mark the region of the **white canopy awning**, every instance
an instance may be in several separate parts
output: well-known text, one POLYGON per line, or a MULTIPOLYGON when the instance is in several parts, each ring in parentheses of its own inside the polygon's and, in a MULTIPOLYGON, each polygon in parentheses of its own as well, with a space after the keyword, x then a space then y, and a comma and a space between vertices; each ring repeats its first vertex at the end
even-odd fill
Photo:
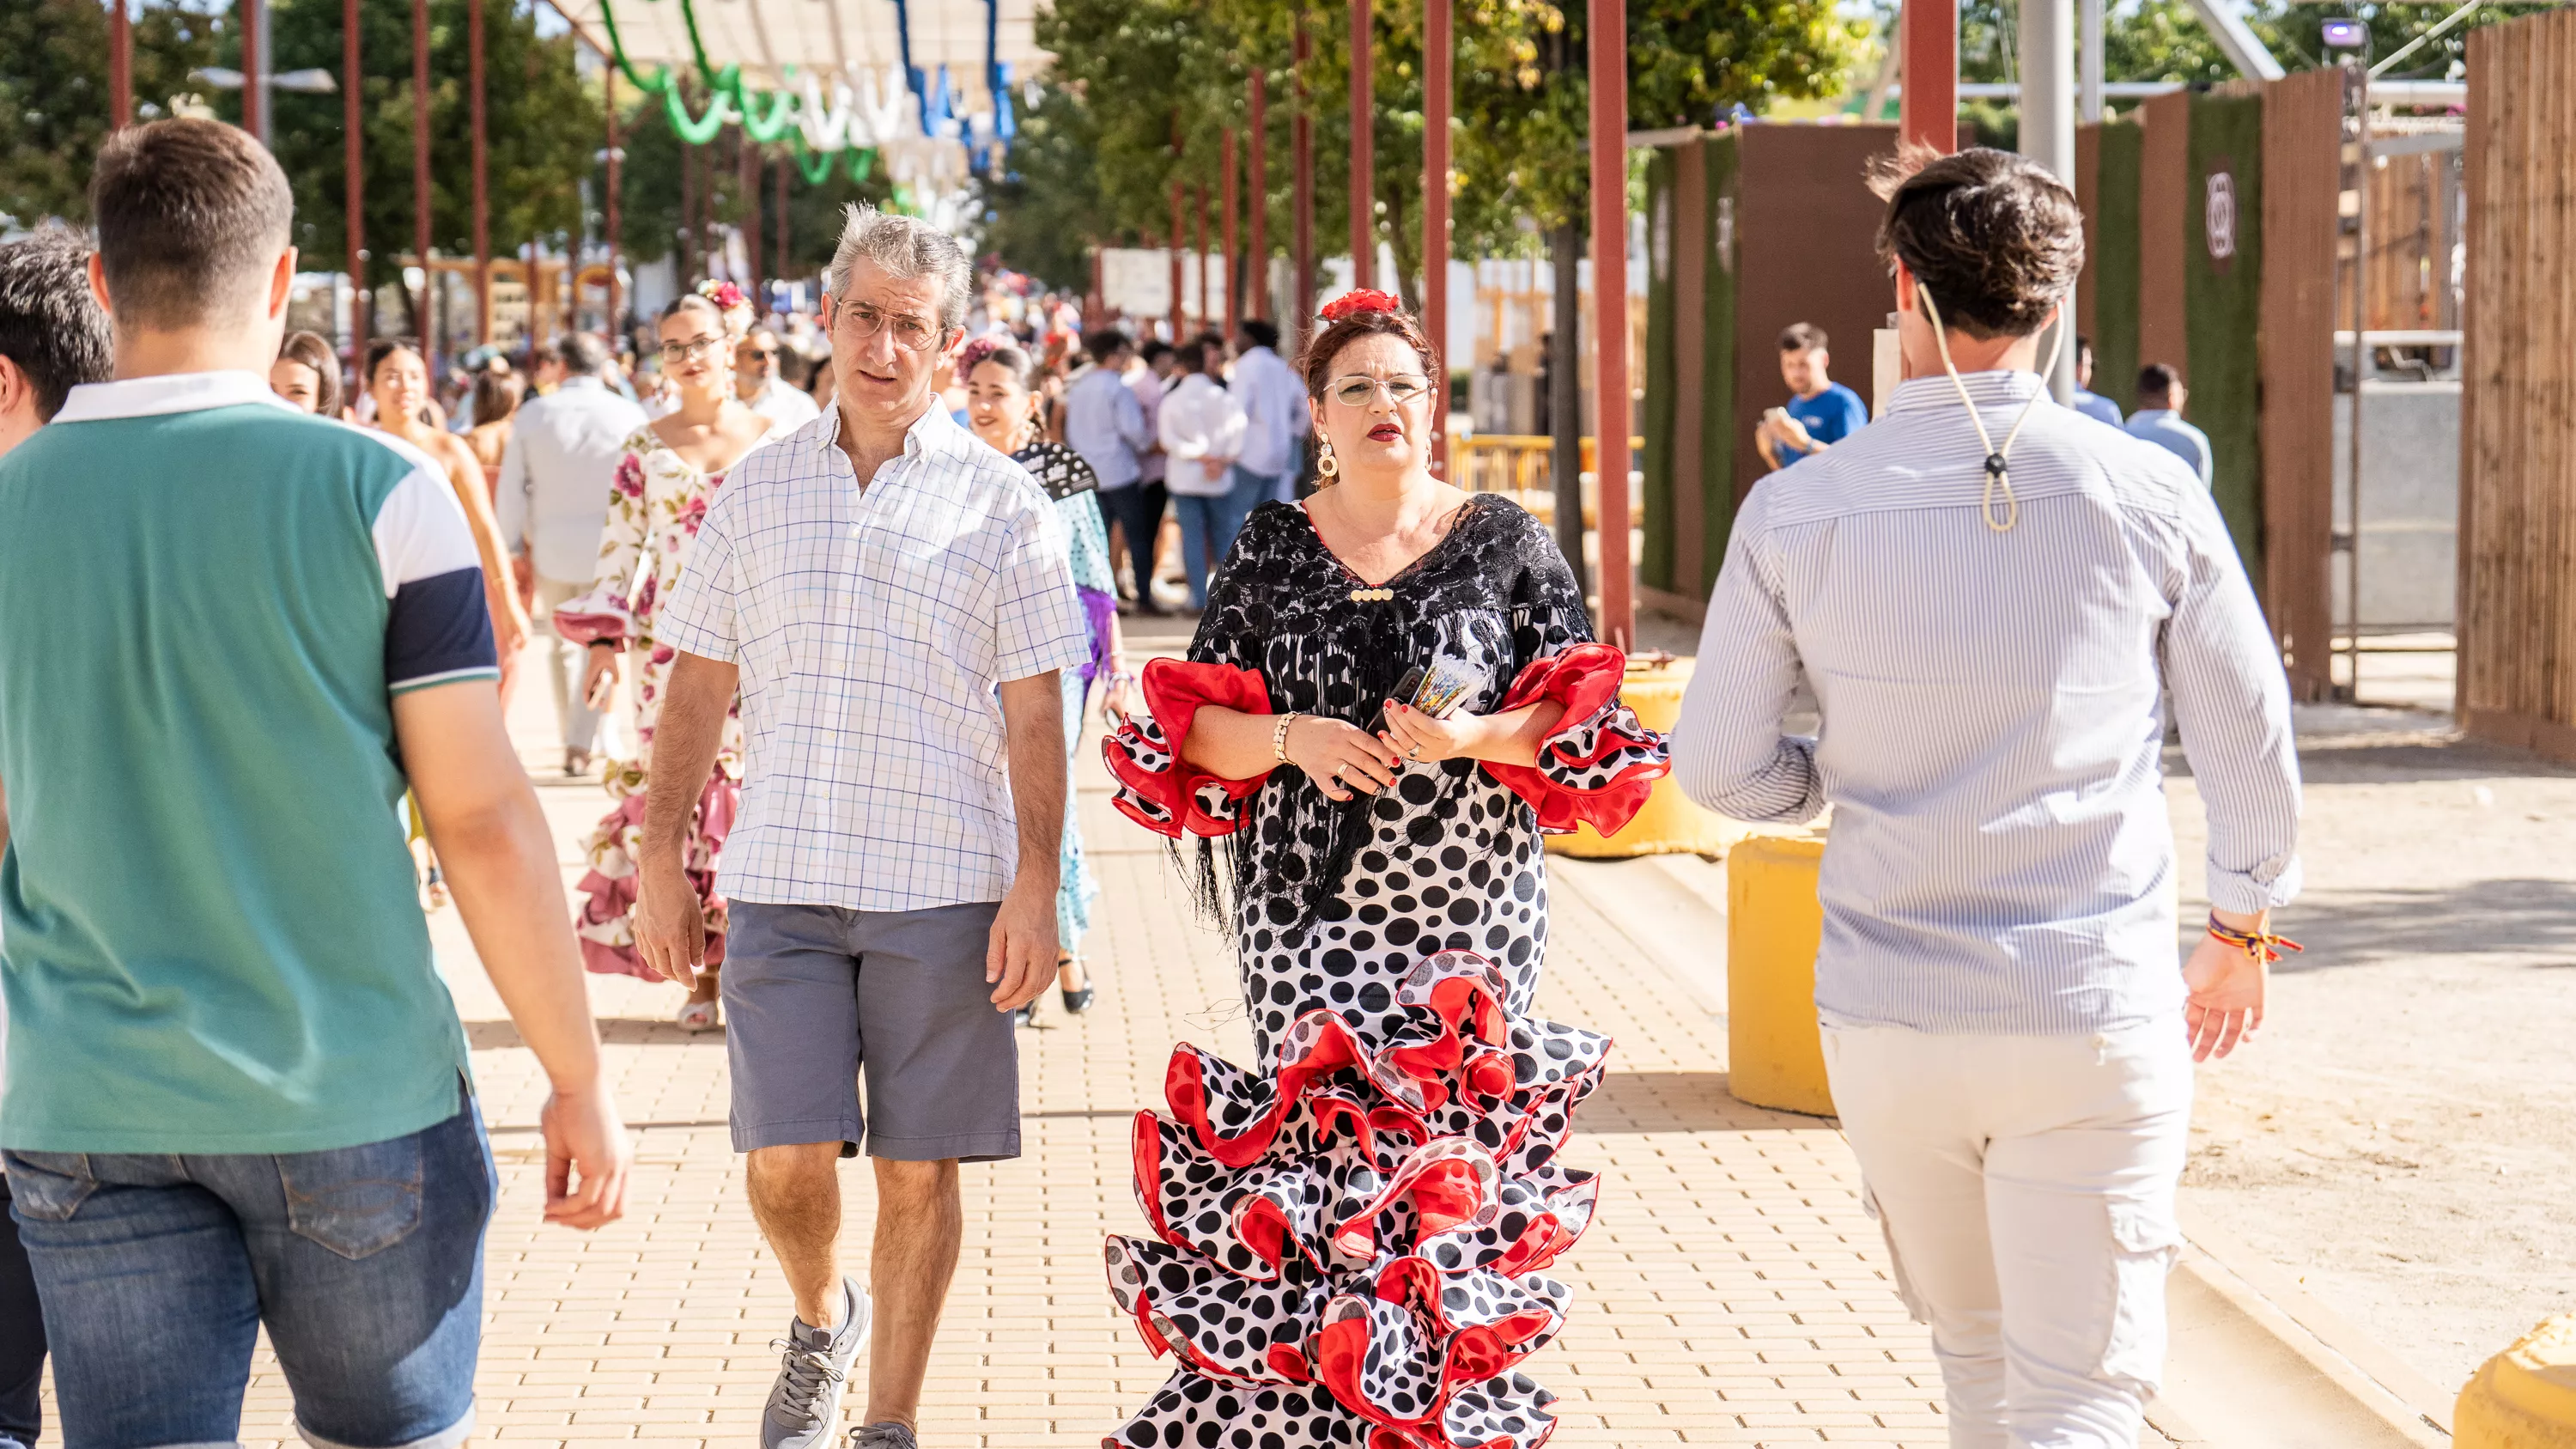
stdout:
MULTIPOLYGON (((923 99, 935 93, 944 69, 955 116, 992 113, 987 67, 998 61, 1014 89, 1033 78, 1049 58, 1036 47, 1033 21, 1038 0, 687 0, 711 67, 740 66, 746 84, 759 89, 801 90, 805 76, 859 86, 867 81, 891 100, 907 54, 923 99)), ((602 7, 613 5, 616 34, 637 70, 649 73, 658 64, 685 70, 695 65, 682 0, 552 0, 577 31, 604 55, 611 47, 602 7)))

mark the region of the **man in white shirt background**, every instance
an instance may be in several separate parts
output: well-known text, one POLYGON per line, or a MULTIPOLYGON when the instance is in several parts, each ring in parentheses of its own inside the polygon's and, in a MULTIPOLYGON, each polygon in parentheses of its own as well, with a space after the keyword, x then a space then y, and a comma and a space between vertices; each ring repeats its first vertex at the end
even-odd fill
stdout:
POLYGON ((614 473, 626 439, 647 422, 644 410, 607 386, 602 374, 608 363, 607 345, 590 333, 570 333, 556 340, 538 364, 538 379, 554 389, 520 406, 502 464, 495 509, 501 536, 509 542, 523 593, 532 588, 564 750, 566 775, 586 774, 595 755, 604 752, 603 731, 614 729, 610 716, 585 704, 581 682, 586 650, 555 635, 551 621, 556 606, 588 590, 595 571, 614 473))
POLYGON ((1125 538, 1139 613, 1161 614, 1152 594, 1153 562, 1164 509, 1160 483, 1146 483, 1148 466, 1159 470, 1163 458, 1155 449, 1155 425, 1140 392, 1126 378, 1135 351, 1126 333, 1113 327, 1088 333, 1084 345, 1094 364, 1074 377, 1063 399, 1065 441, 1092 469, 1098 480, 1098 502, 1107 523, 1116 525, 1125 538))
POLYGON ((1160 441, 1168 459, 1166 483, 1180 524, 1183 562, 1193 612, 1205 608, 1209 573, 1226 558, 1250 508, 1238 505, 1233 469, 1244 448, 1247 418, 1237 399, 1207 371, 1209 350, 1194 343, 1175 348, 1178 379, 1163 400, 1158 422, 1160 441))
POLYGON ((735 374, 738 398, 780 431, 800 426, 819 417, 820 407, 808 393, 787 384, 780 375, 781 340, 771 328, 755 327, 737 344, 735 374))
POLYGON ((1240 322, 1235 339, 1236 358, 1230 389, 1247 416, 1244 450, 1235 467, 1239 514, 1248 517, 1252 507, 1265 500, 1293 501, 1299 461, 1297 443, 1309 430, 1306 390, 1276 350, 1280 334, 1275 324, 1258 318, 1240 322))

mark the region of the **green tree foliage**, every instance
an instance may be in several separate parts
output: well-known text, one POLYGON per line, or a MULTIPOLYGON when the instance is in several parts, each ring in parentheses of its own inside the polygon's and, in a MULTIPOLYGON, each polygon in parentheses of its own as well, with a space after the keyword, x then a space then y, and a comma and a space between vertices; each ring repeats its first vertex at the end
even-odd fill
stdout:
MULTIPOLYGON (((86 223, 90 160, 109 134, 108 18, 99 0, 0 0, 0 214, 24 225, 48 217, 86 223)), ((228 14, 174 6, 144 10, 133 26, 134 94, 141 119, 166 114, 171 98, 198 89, 187 79, 190 69, 219 63, 238 47, 226 32, 228 14)))
MULTIPOLYGON (((1245 126, 1249 68, 1266 71, 1272 127, 1267 175, 1270 238, 1284 246, 1293 223, 1287 122, 1297 103, 1290 59, 1297 6, 1289 0, 1058 0, 1039 16, 1039 42, 1054 54, 1063 137, 1091 140, 1089 162, 1040 168, 1015 155, 1013 190, 989 193, 997 213, 1005 197, 1087 227, 1081 243, 1156 237, 1168 230, 1172 180, 1215 192, 1221 128, 1245 126)), ((1459 252, 1505 252, 1526 246, 1527 231, 1581 216, 1588 183, 1588 98, 1581 6, 1538 0, 1458 0, 1454 19, 1453 244, 1459 252)), ((1692 0, 1629 0, 1630 117, 1639 128, 1712 121, 1738 103, 1759 110, 1777 98, 1822 95, 1835 89, 1866 27, 1838 19, 1830 0, 1772 0, 1732 7, 1692 0)), ((1383 0, 1372 7, 1373 203, 1380 237, 1393 246, 1408 289, 1419 272, 1423 123, 1421 7, 1383 0)), ((1349 146, 1349 11, 1320 3, 1305 12, 1314 46, 1303 76, 1314 134, 1317 238, 1324 252, 1346 249, 1349 146)), ((1006 260, 1040 270, 1016 230, 994 236, 1006 260)))

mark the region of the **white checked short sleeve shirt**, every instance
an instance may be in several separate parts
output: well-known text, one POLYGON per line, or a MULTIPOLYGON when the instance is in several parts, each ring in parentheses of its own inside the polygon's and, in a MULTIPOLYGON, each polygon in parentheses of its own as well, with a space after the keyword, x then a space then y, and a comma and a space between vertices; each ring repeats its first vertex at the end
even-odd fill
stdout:
POLYGON ((660 639, 684 651, 738 665, 747 757, 740 816, 723 850, 718 892, 731 899, 885 912, 1000 900, 1016 871, 1017 838, 996 684, 1075 666, 1089 657, 1087 623, 1071 577, 1066 539, 1052 502, 1023 468, 967 432, 936 401, 908 431, 904 448, 863 491, 837 442, 838 408, 746 455, 709 507, 682 578, 662 607, 660 639))

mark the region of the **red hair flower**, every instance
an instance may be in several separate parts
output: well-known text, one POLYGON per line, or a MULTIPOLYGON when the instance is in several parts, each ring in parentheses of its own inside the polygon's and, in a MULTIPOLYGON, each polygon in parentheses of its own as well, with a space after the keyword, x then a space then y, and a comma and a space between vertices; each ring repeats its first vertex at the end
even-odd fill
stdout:
POLYGON ((1320 318, 1327 323, 1337 323, 1355 314, 1366 313, 1400 314, 1403 309, 1399 298, 1386 292, 1370 289, 1356 289, 1340 296, 1321 309, 1320 318))
POLYGON ((730 281, 709 280, 700 284, 699 293, 715 304, 723 312, 747 305, 748 299, 741 289, 730 281))

